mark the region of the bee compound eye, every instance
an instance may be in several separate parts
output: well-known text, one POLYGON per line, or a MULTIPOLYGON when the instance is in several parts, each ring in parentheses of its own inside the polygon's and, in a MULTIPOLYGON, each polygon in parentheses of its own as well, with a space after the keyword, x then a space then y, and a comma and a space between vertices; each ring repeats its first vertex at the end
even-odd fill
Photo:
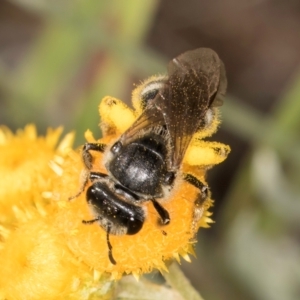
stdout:
POLYGON ((174 182, 175 178, 175 173, 173 172, 168 172, 165 177, 164 182, 165 184, 170 185, 174 182))
POLYGON ((154 99, 158 93, 159 90, 157 89, 151 89, 153 90, 148 90, 148 91, 142 94, 142 100, 146 103, 150 102, 149 101, 154 99))
POLYGON ((143 89, 140 94, 142 107, 145 109, 149 102, 150 102, 155 99, 155 98, 161 89, 164 87, 166 79, 164 76, 159 76, 161 77, 157 77, 156 80, 150 81, 143 89))
POLYGON ((122 148, 122 143, 118 141, 119 142, 116 142, 111 148, 111 152, 114 154, 116 154, 120 153, 120 152, 122 148))
POLYGON ((133 217, 132 217, 128 220, 127 227, 127 234, 129 235, 133 235, 140 231, 143 225, 143 221, 140 220, 133 217))

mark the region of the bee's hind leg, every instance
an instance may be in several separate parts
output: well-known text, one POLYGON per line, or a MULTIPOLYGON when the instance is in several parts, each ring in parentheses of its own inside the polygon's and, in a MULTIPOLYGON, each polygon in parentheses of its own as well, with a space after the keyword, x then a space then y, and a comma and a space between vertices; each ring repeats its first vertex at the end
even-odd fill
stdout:
POLYGON ((191 174, 187 173, 185 173, 183 177, 183 179, 195 187, 199 190, 199 193, 194 202, 194 208, 192 226, 191 228, 192 232, 196 233, 196 230, 197 232, 199 226, 199 222, 203 215, 204 211, 204 207, 203 205, 206 200, 210 198, 210 192, 209 187, 200 180, 195 176, 191 174))
POLYGON ((199 205, 200 204, 202 204, 206 199, 209 195, 209 187, 202 182, 195 176, 191 174, 186 173, 185 175, 184 173, 183 179, 198 189, 199 189, 200 193, 198 201, 200 201, 199 205))

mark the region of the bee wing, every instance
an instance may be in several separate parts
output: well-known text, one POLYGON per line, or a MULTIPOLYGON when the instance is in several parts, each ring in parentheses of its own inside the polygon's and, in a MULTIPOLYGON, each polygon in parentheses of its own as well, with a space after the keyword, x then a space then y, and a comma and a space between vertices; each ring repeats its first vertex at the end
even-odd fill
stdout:
POLYGON ((213 50, 204 48, 198 49, 186 52, 171 61, 168 66, 168 70, 169 78, 164 92, 162 96, 163 101, 157 101, 160 99, 155 99, 154 104, 162 114, 166 125, 169 131, 171 142, 173 147, 171 160, 172 168, 176 169, 181 163, 192 137, 199 129, 201 121, 205 115, 209 107, 222 105, 222 96, 225 92, 226 88, 226 78, 223 65, 217 54, 213 50))
MULTIPOLYGON (((147 107, 144 111, 137 119, 127 131, 123 133, 121 139, 123 142, 127 141, 127 142, 134 138, 136 134, 142 131, 144 131, 155 126, 160 126, 165 124, 165 122, 160 110, 155 106, 152 101, 152 103, 147 105, 147 107)), ((160 98, 160 94, 158 94, 155 98, 155 99, 159 98, 159 103, 161 96, 160 98)))
POLYGON ((176 169, 180 165, 191 139, 195 132, 199 130, 201 121, 210 106, 218 106, 222 104, 222 95, 225 94, 226 86, 226 77, 222 62, 213 50, 204 48, 198 49, 186 52, 171 61, 168 66, 168 78, 154 99, 149 103, 144 111, 127 131, 123 134, 121 138, 124 142, 134 138, 137 133, 152 127, 166 125, 169 132, 172 149, 171 152, 171 168, 176 169))
POLYGON ((222 105, 225 97, 227 86, 227 79, 224 65, 222 61, 220 59, 220 73, 219 84, 217 92, 217 94, 211 104, 211 107, 217 107, 222 105))

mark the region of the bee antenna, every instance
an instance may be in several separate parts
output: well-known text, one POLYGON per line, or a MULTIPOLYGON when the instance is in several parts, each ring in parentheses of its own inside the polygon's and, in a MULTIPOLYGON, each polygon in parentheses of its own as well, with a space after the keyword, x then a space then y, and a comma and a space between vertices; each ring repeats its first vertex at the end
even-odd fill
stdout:
POLYGON ((110 235, 111 226, 108 226, 107 231, 107 236, 106 234, 107 241, 108 251, 108 255, 109 259, 112 264, 116 265, 116 262, 114 258, 113 259, 112 250, 112 246, 109 240, 109 233, 110 235))

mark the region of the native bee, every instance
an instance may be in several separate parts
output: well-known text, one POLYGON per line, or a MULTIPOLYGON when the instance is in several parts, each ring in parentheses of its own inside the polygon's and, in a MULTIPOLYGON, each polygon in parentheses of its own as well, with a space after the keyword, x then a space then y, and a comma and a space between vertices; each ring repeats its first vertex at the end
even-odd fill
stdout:
POLYGON ((166 76, 160 76, 143 85, 139 94, 142 112, 128 129, 111 145, 105 145, 101 143, 87 143, 83 146, 82 155, 83 161, 86 168, 85 179, 79 194, 84 191, 87 184, 91 183, 86 192, 86 198, 94 219, 82 222, 86 224, 96 222, 106 231, 109 258, 112 264, 117 264, 112 254, 112 247, 109 240, 109 235, 134 235, 140 231, 146 218, 146 212, 143 203, 151 201, 158 214, 158 218, 163 226, 172 221, 168 212, 163 205, 163 200, 168 198, 179 177, 198 188, 202 198, 207 197, 208 187, 192 174, 185 174, 181 172, 182 162, 187 149, 194 135, 209 126, 213 118, 213 107, 220 106, 226 89, 226 77, 222 61, 212 49, 200 48, 183 53, 169 62, 166 76), (90 151, 104 152, 104 163, 107 173, 93 172, 93 158, 90 151))

